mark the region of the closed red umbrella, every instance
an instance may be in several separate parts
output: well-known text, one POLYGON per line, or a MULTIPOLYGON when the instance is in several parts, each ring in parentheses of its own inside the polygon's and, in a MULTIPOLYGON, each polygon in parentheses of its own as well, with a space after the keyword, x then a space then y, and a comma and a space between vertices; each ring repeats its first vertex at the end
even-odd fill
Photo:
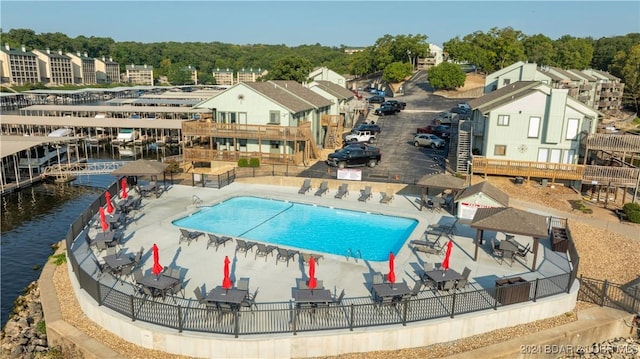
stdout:
POLYGON ((103 207, 100 207, 99 210, 100 219, 101 223, 101 227, 103 231, 103 232, 107 232, 109 229, 109 225, 106 220, 105 212, 103 207))
POLYGON ((395 257, 393 253, 394 252, 390 252, 389 257, 389 270, 390 270, 387 276, 387 280, 391 283, 395 283, 395 281, 394 262, 395 257))
POLYGON ((317 281, 315 277, 315 260, 313 256, 311 256, 309 262, 309 275, 308 288, 311 289, 315 289, 317 285, 317 281))
POLYGON ((444 260, 443 259, 442 266, 443 270, 445 270, 449 269, 449 261, 453 244, 453 243, 450 239, 447 244, 447 248, 444 260))
POLYGON ((230 271, 229 267, 230 261, 228 257, 229 256, 225 256, 224 263, 224 276, 222 284, 223 289, 230 289, 232 286, 232 282, 230 278, 230 271))
POLYGON ((111 196, 109 192, 105 192, 105 197, 107 205, 107 213, 111 214, 114 212, 114 208, 111 202, 111 196))
POLYGON ((153 261, 154 261, 152 269, 152 273, 157 276, 163 271, 163 267, 159 262, 159 250, 156 244, 154 243, 152 247, 153 257, 153 261))
POLYGON ((126 199, 127 199, 128 195, 127 190, 127 177, 123 177, 121 181, 121 185, 122 191, 121 198, 126 199))

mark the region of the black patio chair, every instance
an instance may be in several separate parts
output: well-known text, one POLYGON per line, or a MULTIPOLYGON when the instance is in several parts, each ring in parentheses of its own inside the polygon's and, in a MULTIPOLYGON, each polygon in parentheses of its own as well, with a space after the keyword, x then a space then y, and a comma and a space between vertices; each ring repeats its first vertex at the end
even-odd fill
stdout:
POLYGON ((189 246, 191 242, 191 241, 195 239, 196 240, 196 242, 199 237, 204 235, 204 233, 203 232, 193 231, 194 232, 190 231, 181 228, 180 231, 181 232, 179 240, 179 244, 183 242, 184 241, 186 241, 189 246))
POLYGON ((296 254, 299 254, 299 252, 295 250, 293 250, 277 247, 277 257, 276 265, 278 261, 282 261, 287 263, 287 267, 288 265, 290 260, 294 258, 296 254))
POLYGON ((235 252, 245 252, 245 258, 248 252, 248 251, 252 249, 257 243, 252 241, 247 241, 240 239, 236 239, 236 243, 237 243, 236 247, 235 252))

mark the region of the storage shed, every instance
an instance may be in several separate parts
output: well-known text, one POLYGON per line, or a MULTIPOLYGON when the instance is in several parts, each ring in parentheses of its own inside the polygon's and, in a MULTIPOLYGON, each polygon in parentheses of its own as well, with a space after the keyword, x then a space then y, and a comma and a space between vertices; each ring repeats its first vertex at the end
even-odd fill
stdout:
POLYGON ((470 221, 474 218, 477 208, 497 208, 508 207, 509 201, 508 195, 496 187, 485 181, 483 181, 467 188, 456 197, 457 209, 457 217, 461 220, 466 221, 470 221))

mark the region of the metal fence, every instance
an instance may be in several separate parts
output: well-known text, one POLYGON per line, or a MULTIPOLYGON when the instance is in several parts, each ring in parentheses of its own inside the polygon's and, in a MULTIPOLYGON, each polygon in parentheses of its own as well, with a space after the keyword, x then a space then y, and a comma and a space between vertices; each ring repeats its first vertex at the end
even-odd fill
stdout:
MULTIPOLYGON (((97 274, 97 265, 92 273, 79 265, 73 249, 74 240, 85 240, 80 236, 90 224, 99 207, 105 204, 104 196, 99 196, 71 225, 66 238, 67 256, 80 287, 101 306, 107 307, 135 321, 137 320, 181 331, 190 331, 234 335, 289 333, 295 334, 299 332, 372 327, 386 325, 397 325, 434 319, 487 310, 496 310, 501 307, 519 302, 534 301, 538 299, 569 292, 575 276, 573 272, 516 284, 492 288, 469 288, 460 292, 455 291, 445 294, 427 289, 408 300, 398 302, 393 305, 383 305, 373 302, 370 297, 345 298, 342 303, 315 309, 298 309, 293 301, 279 302, 260 302, 254 307, 247 307, 235 312, 223 312, 207 308, 194 299, 170 296, 164 301, 153 300, 139 294, 136 286, 131 283, 117 280, 103 281, 97 274)), ((615 291, 605 291, 608 304, 623 301, 615 291)), ((106 189, 114 196, 117 192, 117 182, 106 189)), ((602 294, 602 290, 595 289, 594 293, 602 294)))
POLYGON ((640 284, 633 286, 629 286, 591 278, 586 278, 580 275, 580 289, 578 293, 578 300, 596 304, 600 306, 604 306, 622 310, 632 313, 640 312, 640 284))

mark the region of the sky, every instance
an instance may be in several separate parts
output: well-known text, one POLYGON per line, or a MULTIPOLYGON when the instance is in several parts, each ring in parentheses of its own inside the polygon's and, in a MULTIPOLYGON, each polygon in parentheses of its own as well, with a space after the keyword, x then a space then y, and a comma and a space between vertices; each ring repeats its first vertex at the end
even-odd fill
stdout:
POLYGON ((640 32, 640 1, 488 1, 305 1, 115 1, 50 1, 0 0, 0 24, 3 32, 19 28, 27 28, 39 33, 60 32, 72 38, 79 36, 109 37, 116 41, 155 42, 218 42, 242 45, 249 44, 282 44, 290 46, 321 44, 327 46, 363 47, 372 45, 383 35, 428 35, 427 42, 439 45, 457 36, 462 36, 478 31, 486 32, 493 27, 511 27, 528 35, 543 34, 554 40, 564 35, 599 38, 640 32))

